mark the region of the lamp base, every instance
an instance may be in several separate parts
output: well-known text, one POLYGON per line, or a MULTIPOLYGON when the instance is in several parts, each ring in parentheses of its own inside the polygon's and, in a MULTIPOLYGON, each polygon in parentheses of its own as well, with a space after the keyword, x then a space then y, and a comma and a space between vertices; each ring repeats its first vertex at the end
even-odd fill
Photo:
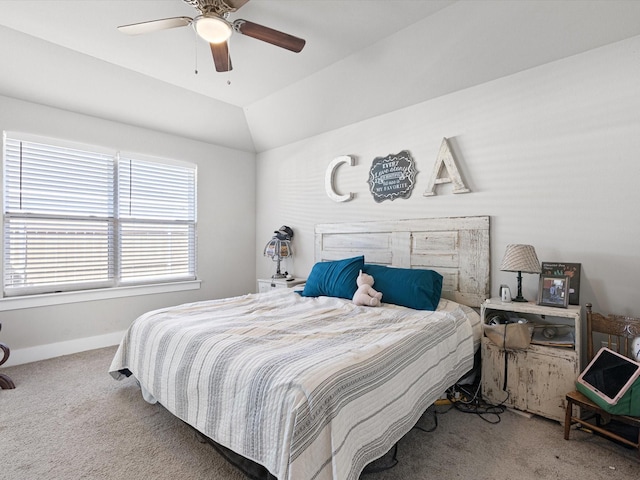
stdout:
POLYGON ((518 271, 517 282, 517 294, 515 298, 511 298, 513 302, 529 302, 522 295, 522 278, 521 271, 518 271))
POLYGON ((271 277, 272 279, 273 280, 286 278, 287 272, 283 274, 281 271, 280 265, 281 261, 281 257, 277 255, 277 266, 276 273, 271 277))

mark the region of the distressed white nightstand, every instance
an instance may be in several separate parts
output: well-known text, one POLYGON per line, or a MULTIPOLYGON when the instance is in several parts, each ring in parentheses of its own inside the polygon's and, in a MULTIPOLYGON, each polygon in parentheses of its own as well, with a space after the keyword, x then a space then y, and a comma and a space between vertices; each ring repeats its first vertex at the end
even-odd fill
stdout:
POLYGON ((572 305, 567 308, 560 308, 538 305, 532 302, 522 303, 502 303, 499 298, 491 298, 481 305, 481 315, 483 323, 487 323, 492 314, 502 312, 513 318, 523 318, 543 329, 563 326, 572 330, 574 339, 570 346, 554 346, 552 340, 545 344, 531 344, 527 349, 506 351, 493 343, 486 337, 482 337, 482 394, 485 399, 494 404, 500 404, 563 422, 565 414, 565 394, 575 389, 575 382, 581 370, 581 307, 572 305))
POLYGON ((288 282, 287 279, 257 279, 258 287, 258 293, 263 293, 271 290, 277 288, 291 288, 302 285, 306 282, 306 279, 294 278, 288 282))

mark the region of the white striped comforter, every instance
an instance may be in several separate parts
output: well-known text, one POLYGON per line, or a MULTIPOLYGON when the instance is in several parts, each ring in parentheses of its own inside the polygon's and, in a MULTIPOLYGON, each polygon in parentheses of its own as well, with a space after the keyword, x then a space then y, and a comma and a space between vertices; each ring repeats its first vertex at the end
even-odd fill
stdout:
POLYGON ((305 298, 288 289, 277 289, 271 292, 182 305, 146 313, 134 322, 123 339, 109 370, 115 378, 123 378, 119 371, 128 368, 145 391, 175 415, 220 444, 266 467, 279 480, 356 479, 366 464, 386 453, 415 423, 426 408, 473 366, 474 344, 480 340, 480 316, 470 308, 442 299, 437 312, 418 311, 386 304, 378 308, 355 306, 351 301, 329 297, 305 298))

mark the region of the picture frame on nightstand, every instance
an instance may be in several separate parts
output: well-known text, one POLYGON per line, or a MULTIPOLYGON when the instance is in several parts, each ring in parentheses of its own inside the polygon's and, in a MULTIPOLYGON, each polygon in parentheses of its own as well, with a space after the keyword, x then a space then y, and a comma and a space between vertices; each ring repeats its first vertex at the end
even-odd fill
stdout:
POLYGON ((568 308, 570 285, 570 277, 567 275, 551 275, 541 274, 540 279, 538 293, 538 305, 564 308, 568 308))
POLYGON ((548 275, 567 275, 570 277, 569 296, 569 305, 580 305, 579 293, 580 291, 581 263, 551 262, 547 262, 543 261, 541 267, 541 273, 548 275))

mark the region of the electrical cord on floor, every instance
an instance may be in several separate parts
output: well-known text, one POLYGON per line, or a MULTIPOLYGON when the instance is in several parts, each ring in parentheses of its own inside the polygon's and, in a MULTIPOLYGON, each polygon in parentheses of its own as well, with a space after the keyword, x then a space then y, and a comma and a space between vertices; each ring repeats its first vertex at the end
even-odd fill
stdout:
POLYGON ((439 413, 446 413, 451 407, 448 408, 444 411, 439 411, 435 408, 429 407, 425 412, 419 421, 415 424, 413 428, 421 431, 426 433, 430 433, 435 431, 438 427, 438 417, 437 417, 439 413), (419 424, 423 417, 424 417, 428 414, 432 414, 433 422, 433 427, 429 428, 426 428, 420 425, 419 424))
MULTIPOLYGON (((501 421, 500 415, 505 412, 506 408, 505 404, 510 396, 510 392, 506 392, 507 394, 504 400, 498 404, 491 404, 482 399, 480 393, 481 385, 478 379, 472 384, 466 385, 456 384, 445 391, 447 400, 441 399, 437 401, 425 411, 420 420, 415 424, 413 428, 426 433, 433 433, 438 427, 438 415, 445 414, 454 408, 463 413, 470 413, 478 415, 483 420, 494 425, 501 421), (425 427, 419 424, 427 415, 431 415, 433 420, 433 426, 429 428, 425 427)), ((395 467, 399 462, 397 457, 398 451, 398 443, 396 443, 391 451, 392 457, 388 463, 381 465, 377 464, 382 458, 366 466, 362 473, 364 475, 381 472, 395 467)))
POLYGON ((485 421, 492 424, 496 424, 500 422, 500 416, 506 409, 504 403, 509 399, 509 392, 507 392, 507 396, 504 401, 497 405, 489 403, 483 400, 479 394, 480 390, 480 383, 478 382, 474 390, 472 385, 455 385, 447 390, 447 398, 451 403, 453 408, 464 413, 470 413, 475 414, 485 421))
MULTIPOLYGON (((425 411, 420 420, 412 428, 430 434, 438 428, 438 415, 444 414, 448 412, 453 408, 464 413, 472 413, 477 415, 485 421, 492 424, 496 424, 500 422, 500 416, 506 409, 504 403, 509 399, 509 392, 507 392, 507 396, 504 401, 497 405, 491 404, 483 400, 480 395, 480 382, 472 385, 461 385, 457 384, 447 389, 446 394, 448 405, 443 405, 437 401, 425 411), (419 424, 428 416, 432 416, 433 426, 428 428, 419 424)), ((398 443, 396 443, 392 450, 392 459, 387 463, 379 466, 376 461, 366 466, 361 475, 377 473, 394 468, 399 462, 397 457, 398 451, 398 443)))

